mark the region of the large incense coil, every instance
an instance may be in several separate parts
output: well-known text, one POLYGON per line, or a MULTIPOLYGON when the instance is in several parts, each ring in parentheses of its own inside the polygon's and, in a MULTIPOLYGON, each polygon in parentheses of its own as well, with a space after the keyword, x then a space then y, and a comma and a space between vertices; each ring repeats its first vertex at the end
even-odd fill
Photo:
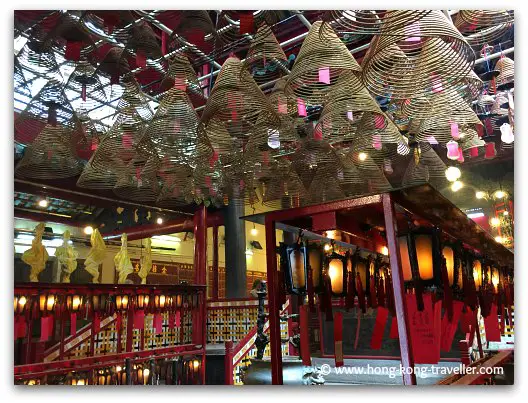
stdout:
POLYGON ((381 11, 377 10, 330 10, 325 13, 324 20, 331 23, 336 31, 354 34, 377 35, 381 34, 390 35, 391 31, 383 28, 387 26, 394 30, 402 28, 419 20, 429 13, 431 10, 396 10, 388 12, 385 10, 381 11))
POLYGON ((257 30, 257 32, 251 41, 251 44, 243 64, 253 77, 258 84, 261 84, 281 77, 287 69, 288 59, 278 42, 271 29, 268 26, 264 25, 257 30))
POLYGON ((80 122, 78 117, 72 106, 65 95, 63 85, 59 82, 51 79, 31 100, 17 118, 14 123, 15 129, 15 141, 20 144, 25 145, 30 144, 47 123, 53 126, 60 126, 69 129, 69 140, 75 143, 81 139, 82 133, 80 122))
MULTIPOLYGON (((357 169, 361 178, 366 182, 366 188, 368 193, 388 191, 393 188, 383 172, 382 167, 384 161, 388 156, 385 151, 385 147, 381 150, 374 149, 371 144, 363 140, 364 141, 356 141, 348 150, 345 158, 353 163, 357 169)), ((396 164, 394 160, 392 164, 396 164)))
POLYGON ((226 131, 230 137, 247 141, 252 140, 263 142, 267 142, 267 128, 277 128, 281 125, 278 115, 273 111, 268 99, 262 92, 253 79, 243 67, 239 59, 230 56, 224 63, 209 97, 201 118, 201 125, 212 143, 222 142, 226 131), (261 138, 255 139, 255 135, 261 138))
POLYGON ((410 186, 425 183, 430 183, 436 186, 444 184, 446 180, 445 173, 447 168, 445 164, 429 143, 420 143, 416 146, 420 149, 415 151, 416 157, 414 155, 410 158, 408 167, 402 179, 402 186, 410 186))
POLYGON ((159 165, 159 160, 155 157, 144 158, 138 155, 131 160, 123 171, 119 173, 117 182, 113 189, 114 193, 120 197, 145 202, 152 202, 157 199, 159 191, 159 183, 156 175, 159 165))
POLYGON ((194 157, 196 151, 197 137, 198 116, 185 92, 176 87, 172 87, 164 96, 157 109, 155 114, 143 136, 138 143, 138 148, 146 152, 153 152, 161 158, 168 156, 175 158, 181 161, 194 157))
POLYGON ((178 53, 168 60, 168 67, 167 72, 160 85, 160 91, 163 92, 167 91, 174 87, 187 92, 189 95, 198 96, 203 99, 203 92, 196 73, 188 59, 185 55, 178 53))
POLYGON ((128 52, 124 48, 116 47, 111 47, 108 51, 104 57, 101 61, 97 69, 98 74, 101 72, 105 74, 111 81, 109 81, 113 84, 119 84, 119 78, 124 75, 129 73, 131 70, 129 64, 127 60, 127 56, 128 52))
POLYGON ((342 199, 346 196, 340 185, 339 176, 340 178, 339 170, 339 166, 331 163, 332 164, 326 164, 318 165, 308 191, 308 195, 307 202, 311 204, 322 203, 335 200, 342 199))
POLYGON ((160 192, 156 201, 157 205, 168 208, 189 204, 185 199, 185 194, 191 194, 193 182, 192 180, 193 170, 189 165, 183 164, 176 160, 166 159, 162 159, 158 170, 157 175, 162 185, 160 192))
POLYGON ((365 86, 373 93, 380 96, 386 96, 389 87, 390 97, 394 99, 407 99, 425 96, 435 92, 456 90, 455 84, 460 82, 472 69, 475 58, 473 50, 463 37, 439 10, 433 10, 418 21, 403 28, 394 30, 389 26, 384 26, 382 30, 390 30, 391 35, 381 35, 374 37, 362 63, 363 72, 362 77, 365 86))
POLYGON ((501 37, 512 27, 514 20, 514 16, 513 11, 503 10, 459 10, 454 21, 455 26, 466 38, 468 42, 473 46, 488 44, 492 43, 501 37))
POLYGON ((207 10, 180 10, 180 17, 179 24, 175 27, 173 35, 183 36, 184 38, 192 43, 193 41, 192 35, 200 34, 204 36, 209 35, 215 35, 215 31, 214 24, 207 10))
POLYGON ((246 14, 251 13, 253 16, 253 24, 249 27, 250 32, 240 34, 240 12, 228 10, 223 10, 219 17, 216 32, 222 43, 229 47, 248 39, 250 40, 257 30, 257 28, 264 25, 268 26, 272 26, 277 23, 282 19, 281 15, 281 11, 269 10, 244 11, 243 13, 246 14))
POLYGON ((499 92, 495 95, 495 99, 493 105, 491 106, 490 113, 504 116, 509 114, 509 110, 508 106, 504 107, 501 106, 508 103, 508 97, 506 93, 504 92, 499 92))
POLYGON ((477 131, 473 128, 469 126, 461 128, 460 133, 461 131, 461 139, 458 143, 460 148, 464 151, 468 150, 475 147, 484 147, 486 143, 478 135, 477 131))
POLYGON ((128 36, 125 40, 126 48, 136 53, 136 55, 141 54, 146 58, 154 60, 158 59, 162 57, 161 47, 157 37, 149 23, 144 21, 138 24, 135 24, 128 30, 127 35, 128 36))
POLYGON ((105 164, 103 164, 98 167, 94 167, 92 163, 94 156, 92 156, 86 165, 85 165, 83 170, 77 181, 76 186, 83 188, 94 189, 113 189, 117 182, 118 172, 122 172, 125 170, 125 166, 121 160, 112 155, 113 159, 107 159, 105 164))
POLYGON ((69 77, 64 89, 76 91, 76 100, 71 100, 75 109, 78 110, 82 108, 86 110, 92 110, 107 102, 107 98, 104 87, 99 76, 95 73, 95 69, 91 64, 86 61, 79 61, 74 70, 69 77))
POLYGON ((323 103, 325 94, 335 86, 339 78, 343 73, 350 72, 357 74, 361 74, 361 68, 347 48, 329 26, 322 27, 322 21, 317 21, 312 26, 302 45, 291 71, 287 78, 286 92, 302 99, 310 105, 319 105, 323 103), (325 30, 325 41, 320 37, 320 29, 325 30), (320 82, 320 79, 329 81, 329 83, 320 82))
POLYGON ((90 10, 85 13, 82 19, 82 23, 86 26, 86 28, 93 32, 93 31, 100 36, 107 36, 115 38, 114 33, 120 31, 128 25, 133 23, 137 18, 128 10, 90 10))
POLYGON ((514 62, 511 58, 507 57, 501 57, 497 62, 494 68, 500 72, 497 78, 497 88, 504 87, 508 87, 508 84, 512 85, 514 81, 514 62))
POLYGON ((58 81, 62 81, 63 78, 61 73, 54 53, 50 49, 46 49, 41 41, 35 38, 30 38, 21 50, 17 56, 17 59, 22 67, 34 73, 38 72, 44 77, 58 81))
POLYGON ((514 16, 512 10, 459 10, 457 16, 467 23, 472 25, 483 26, 489 26, 499 24, 509 23, 514 21, 514 16))
MULTIPOLYGON (((262 187, 262 204, 270 206, 275 206, 278 201, 285 201, 288 206, 291 202, 291 198, 303 199, 306 195, 306 190, 301 180, 288 160, 284 159, 281 159, 277 161, 272 161, 272 166, 269 177, 261 179, 262 187)), ((301 203, 294 203, 298 205, 301 203)))
POLYGON ((272 110, 279 114, 282 121, 285 117, 294 118, 298 117, 298 106, 296 98, 285 92, 286 80, 285 78, 282 78, 277 81, 272 91, 268 96, 269 101, 272 107, 272 110))
POLYGON ((148 123, 153 118, 154 114, 149 104, 149 101, 136 80, 132 77, 125 77, 122 81, 124 88, 123 94, 118 103, 117 108, 119 114, 120 109, 125 109, 133 106, 143 122, 148 123))
POLYGON ((46 125, 33 142, 25 151, 24 156, 15 168, 15 175, 23 177, 42 179, 60 179, 78 175, 83 170, 83 163, 75 154, 75 146, 67 129, 57 126, 46 125))

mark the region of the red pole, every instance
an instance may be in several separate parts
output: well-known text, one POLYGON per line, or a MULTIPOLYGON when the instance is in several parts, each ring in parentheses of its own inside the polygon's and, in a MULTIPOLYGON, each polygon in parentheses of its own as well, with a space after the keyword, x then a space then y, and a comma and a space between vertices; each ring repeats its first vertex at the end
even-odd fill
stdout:
POLYGON ((395 308, 398 319, 398 332, 400 347, 402 366, 406 368, 413 368, 412 374, 408 371, 404 371, 403 379, 404 385, 417 385, 416 378, 414 371, 414 358, 410 338, 410 325, 406 310, 405 292, 401 259, 397 237, 397 228, 394 204, 390 193, 382 194, 382 200, 384 213, 386 233, 390 259, 390 267, 392 275, 392 282, 395 308))
POLYGON ((213 281, 212 298, 216 300, 219 296, 218 297, 219 289, 219 275, 218 258, 219 260, 218 253, 218 226, 214 225, 212 228, 213 255, 212 270, 213 268, 213 281))
POLYGON ((265 221, 266 247, 267 273, 269 308, 269 323, 270 347, 272 371, 272 385, 283 385, 282 360, 280 326, 279 314, 280 316, 280 309, 278 297, 276 245, 276 241, 275 222, 267 215, 265 221))
MULTIPOLYGON (((196 210, 194 217, 194 229, 195 241, 194 258, 195 280, 195 284, 200 285, 207 285, 206 276, 207 278, 207 208, 203 205, 196 210)), ((204 291, 203 298, 199 307, 194 309, 193 322, 193 344, 197 344, 202 345, 204 352, 203 358, 205 358, 205 346, 207 342, 207 336, 206 319, 207 315, 206 306, 206 291, 204 291)), ((205 384, 205 359, 203 359, 201 367, 202 383, 205 384)))
POLYGON ((233 359, 233 341, 229 340, 225 341, 225 384, 228 385, 232 385, 234 384, 233 377, 233 367, 232 363, 233 359))

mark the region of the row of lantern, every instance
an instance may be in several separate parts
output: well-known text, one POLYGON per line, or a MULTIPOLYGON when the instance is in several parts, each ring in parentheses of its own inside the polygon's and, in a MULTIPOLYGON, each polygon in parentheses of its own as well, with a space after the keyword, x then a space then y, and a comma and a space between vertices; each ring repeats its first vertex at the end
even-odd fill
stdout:
MULTIPOLYGON (((166 309, 178 309, 184 307, 194 308, 198 306, 199 302, 199 296, 197 293, 185 294, 157 294, 153 295, 146 293, 140 293, 133 295, 123 293, 114 295, 102 294, 95 294, 88 298, 86 296, 78 294, 69 294, 64 296, 67 310, 73 313, 79 312, 89 304, 93 311, 98 312, 106 312, 110 313, 115 309, 119 311, 124 311, 128 310, 132 301, 136 309, 142 309, 152 311, 158 311, 166 309)), ((33 301, 36 301, 39 311, 43 314, 52 313, 57 304, 61 302, 61 296, 51 292, 44 291, 37 296, 32 300, 31 296, 18 293, 14 295, 14 311, 16 315, 22 315, 30 309, 33 301)))
MULTIPOLYGON (((421 302, 421 295, 424 290, 438 290, 444 292, 444 297, 462 299, 466 293, 487 292, 497 295, 502 288, 507 294, 513 293, 513 271, 506 267, 499 267, 490 260, 476 255, 462 247, 461 243, 442 243, 439 228, 414 228, 398 237, 404 282, 407 289, 412 290, 416 293, 419 307, 424 306, 421 302)), ((312 292, 320 294, 325 292, 324 279, 329 279, 331 295, 337 297, 347 296, 347 274, 354 282, 354 273, 358 278, 358 282, 352 285, 361 289, 368 294, 373 285, 368 283, 375 281, 377 290, 379 280, 391 275, 389 267, 381 258, 363 257, 358 253, 339 254, 333 250, 328 254, 325 248, 316 243, 308 243, 300 240, 294 245, 281 244, 279 250, 281 272, 283 270, 286 289, 289 294, 302 295, 312 292)), ((508 294, 506 302, 512 304, 513 298, 508 294)))

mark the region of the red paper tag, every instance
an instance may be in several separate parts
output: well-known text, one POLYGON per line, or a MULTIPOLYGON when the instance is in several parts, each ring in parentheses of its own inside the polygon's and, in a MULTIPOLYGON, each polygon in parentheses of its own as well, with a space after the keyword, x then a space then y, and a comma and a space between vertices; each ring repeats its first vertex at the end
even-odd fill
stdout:
POLYGON ((27 325, 24 316, 19 316, 16 321, 14 327, 15 339, 22 338, 26 336, 27 332, 27 325))
POLYGON ((498 315, 497 308, 497 304, 492 304, 489 315, 484 318, 484 323, 486 335, 486 340, 493 342, 500 342, 501 340, 500 332, 498 315))
POLYGON ((307 115, 306 106, 304 100, 301 98, 297 98, 298 114, 298 115, 302 117, 306 117, 307 115))
POLYGON ((410 333, 413 353, 416 364, 433 364, 438 363, 435 345, 436 341, 435 332, 434 312, 432 304, 431 294, 423 294, 424 306, 423 311, 418 311, 416 297, 414 294, 406 294, 406 306, 407 312, 410 322, 410 333))
POLYGON ((41 334, 40 341, 43 342, 48 341, 48 340, 52 333, 53 329, 53 325, 54 321, 52 316, 41 317, 41 334))
POLYGON ((100 329, 100 317, 98 313, 96 313, 93 320, 93 327, 94 335, 98 333, 100 329))
POLYGON ((241 34, 252 33, 254 29, 254 18, 253 13, 249 12, 247 13, 241 13, 240 16, 240 28, 239 33, 241 34))
POLYGON ((390 329, 389 338, 393 339, 397 339, 399 337, 398 332, 398 328, 397 319, 396 317, 392 317, 391 327, 390 329))
POLYGON ((66 60, 77 61, 79 61, 81 53, 81 51, 83 43, 79 42, 67 41, 66 45, 65 54, 64 56, 66 60))
POLYGON ((145 53, 141 50, 137 50, 136 55, 136 63, 137 67, 142 68, 146 68, 146 57, 145 53))
POLYGON ((340 367, 344 365, 343 356, 343 342, 342 344, 343 336, 343 314, 340 312, 336 312, 334 316, 334 337, 335 347, 334 345, 335 353, 335 367, 340 367))
POLYGON ((309 339, 309 331, 308 306, 303 305, 299 307, 300 309, 300 351, 303 364, 307 366, 311 366, 310 348, 309 339))
POLYGON ((452 344, 453 340, 457 327, 460 318, 462 313, 463 303, 459 301, 453 301, 453 316, 451 322, 446 312, 442 320, 441 341, 441 350, 447 352, 451 351, 452 344))
POLYGON ((201 49, 204 47, 205 41, 204 35, 203 31, 195 30, 190 32, 186 35, 186 39, 192 44, 196 46, 197 48, 201 49))
POLYGON ((162 331, 162 315, 159 313, 155 313, 157 314, 154 314, 153 322, 154 334, 160 334, 162 331))
POLYGON ((126 134, 125 132, 122 137, 122 146, 126 149, 131 149, 132 147, 133 139, 131 134, 126 134))
POLYGON ((134 329, 138 329, 143 330, 144 328, 144 320, 145 314, 144 310, 139 310, 134 312, 133 327, 134 329))
POLYGON ((161 48, 162 54, 164 57, 167 53, 167 50, 168 34, 164 31, 162 31, 161 36, 161 48))
POLYGON ((86 101, 86 84, 83 83, 82 85, 81 92, 81 97, 84 102, 86 101))
POLYGON ((70 316, 70 335, 75 336, 77 332, 77 317, 76 313, 71 313, 70 316))
POLYGON ((377 313, 374 328, 372 335, 371 342, 371 349, 375 350, 379 350, 381 347, 384 333, 389 313, 388 309, 381 307, 377 307, 377 313))
POLYGON ((169 324, 168 322, 169 329, 171 329, 175 328, 176 320, 176 314, 177 313, 173 312, 169 314, 169 324))
POLYGON ((176 327, 180 327, 181 325, 181 312, 179 311, 177 311, 175 317, 175 325, 176 327))

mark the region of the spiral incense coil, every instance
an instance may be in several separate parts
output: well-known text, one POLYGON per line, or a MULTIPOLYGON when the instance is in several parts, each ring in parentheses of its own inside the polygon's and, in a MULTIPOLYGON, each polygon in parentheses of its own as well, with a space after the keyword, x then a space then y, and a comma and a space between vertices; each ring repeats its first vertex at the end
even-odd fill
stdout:
POLYGON ((514 80, 514 62, 511 58, 507 57, 502 57, 496 62, 495 69, 499 71, 499 74, 497 78, 497 90, 504 86, 504 89, 510 88, 513 84, 514 80))
POLYGON ((75 154, 75 146, 71 141, 71 137, 66 128, 57 126, 46 125, 33 142, 24 152, 24 156, 15 168, 15 176, 42 179, 58 179, 70 177, 78 175, 83 170, 83 163, 75 154))
POLYGON ((92 31, 97 30, 96 34, 100 36, 105 36, 115 38, 114 33, 118 32, 130 24, 132 24, 137 19, 130 10, 90 10, 85 13, 82 19, 82 22, 86 28, 92 31))
POLYGON ((17 57, 14 57, 14 88, 17 94, 21 95, 27 98, 31 98, 31 91, 27 81, 24 74, 23 69, 17 57))
POLYGON ((391 30, 397 30, 415 22, 419 20, 429 13, 431 10, 396 10, 392 11, 366 10, 330 10, 325 13, 324 20, 333 24, 335 30, 341 32, 346 32, 352 34, 378 35, 382 34, 387 35, 391 35, 391 30), (391 29, 384 29, 387 25, 391 29))
POLYGON ((113 189, 117 182, 118 172, 122 172, 126 169, 124 163, 119 159, 112 155, 113 159, 108 159, 105 164, 101 165, 97 168, 92 165, 92 163, 94 156, 92 156, 84 168, 77 181, 76 186, 83 188, 94 189, 113 189))
POLYGON ((478 46, 494 42, 501 37, 513 26, 514 18, 513 11, 503 10, 459 10, 454 21, 455 26, 466 38, 468 42, 473 46, 478 46))
POLYGON ((190 165, 182 163, 176 160, 168 158, 163 158, 160 163, 157 173, 157 176, 161 185, 160 192, 156 201, 156 204, 163 207, 180 206, 186 204, 184 195, 190 193, 192 189, 186 187, 192 186, 192 181, 193 169, 190 165))
POLYGON ((44 48, 44 46, 42 42, 35 38, 30 38, 20 51, 16 58, 22 67, 33 73, 39 72, 39 74, 46 78, 60 82, 62 82, 63 78, 61 73, 54 53, 49 49, 44 48))
POLYGON ((223 10, 219 17, 216 32, 221 43, 229 47, 241 42, 252 39, 252 35, 256 32, 258 27, 265 26, 272 26, 279 22, 282 18, 281 11, 269 10, 245 11, 242 13, 247 14, 251 13, 253 20, 248 33, 241 33, 241 12, 223 10))
POLYGON ((461 140, 458 141, 460 147, 464 152, 472 148, 477 147, 485 147, 485 141, 480 139, 477 132, 473 127, 469 126, 465 126, 460 129, 461 136, 461 140))
POLYGON ((492 106, 493 105, 495 101, 494 97, 486 93, 482 93, 478 98, 477 101, 477 105, 480 107, 485 109, 492 106))
POLYGON ((323 103, 325 94, 335 87, 339 77, 346 72, 352 72, 358 75, 361 73, 361 68, 347 48, 329 26, 322 27, 322 21, 317 21, 312 26, 302 45, 291 71, 287 78, 286 93, 301 99, 311 105, 319 105, 323 103), (321 28, 325 30, 326 39, 322 40, 320 33, 321 28))
POLYGON ((467 76, 472 69, 475 58, 474 52, 462 36, 439 10, 433 10, 413 24, 394 30, 388 25, 383 25, 383 30, 390 31, 391 35, 381 35, 374 37, 362 63, 363 72, 362 77, 363 82, 369 91, 379 96, 387 96, 393 99, 409 99, 426 96, 432 93, 457 90, 453 83, 459 83, 462 78, 467 76))
POLYGON ((146 159, 138 155, 127 164, 125 170, 119 173, 117 182, 113 190, 115 194, 121 197, 133 200, 148 202, 152 202, 157 199, 159 191, 159 183, 156 175, 159 165, 159 160, 155 157, 150 157, 146 159))
POLYGON ((178 53, 168 60, 168 70, 160 85, 160 91, 163 92, 167 91, 174 87, 186 92, 190 95, 198 96, 199 98, 203 98, 203 92, 195 71, 194 70, 191 64, 186 56, 178 53))
POLYGON ((507 23, 514 22, 514 17, 513 10, 459 10, 457 16, 462 20, 471 25, 482 26, 488 26, 507 23))
POLYGON ((262 92, 248 72, 243 67, 239 59, 230 56, 224 63, 209 97, 201 118, 201 126, 209 138, 212 144, 224 142, 226 130, 230 137, 237 139, 253 140, 267 143, 267 128, 278 128, 280 124, 279 116, 273 111, 268 99, 262 92), (257 135, 260 139, 254 139, 257 135))
POLYGON ((110 79, 111 84, 118 84, 120 77, 126 74, 130 73, 131 69, 127 60, 128 51, 123 48, 117 47, 111 47, 108 51, 102 60, 97 68, 97 74, 103 73, 105 75, 110 79))
POLYGON ((272 91, 268 96, 269 101, 272 107, 272 110, 279 114, 279 117, 282 119, 286 117, 293 118, 298 117, 298 106, 297 99, 289 94, 285 93, 286 82, 286 78, 280 78, 276 83, 272 91))
POLYGON ((361 178, 366 182, 367 193, 379 192, 381 193, 392 189, 392 186, 385 176, 381 167, 387 155, 384 156, 384 152, 374 149, 369 143, 363 142, 358 142, 350 147, 345 158, 353 163, 357 169, 361 178))
POLYGON ((144 21, 138 24, 134 24, 127 32, 127 37, 124 41, 126 44, 126 49, 136 53, 136 64, 139 64, 140 55, 145 58, 156 60, 162 57, 161 47, 157 37, 149 23, 144 21))
POLYGON ((199 35, 203 37, 208 35, 212 36, 216 36, 214 24, 207 10, 180 10, 180 19, 179 24, 175 27, 173 35, 181 36, 195 45, 193 42, 193 35, 199 35))
POLYGON ((509 114, 508 101, 508 97, 506 93, 504 92, 499 92, 495 95, 495 99, 493 105, 491 106, 490 113, 498 115, 505 116, 509 114), (502 106, 506 104, 505 108, 502 106))
POLYGON ((124 87, 123 93, 117 105, 117 111, 130 108, 131 107, 135 108, 138 115, 143 122, 143 123, 148 124, 154 115, 147 98, 138 83, 132 76, 122 78, 122 83, 124 87))
POLYGON ((271 29, 267 26, 263 25, 257 31, 251 42, 251 44, 243 64, 244 68, 248 70, 258 84, 261 84, 281 77, 287 69, 288 59, 278 42, 271 29))
POLYGON ((158 107, 155 114, 143 136, 138 143, 138 148, 146 152, 153 152, 161 158, 168 156, 184 161, 196 153, 198 117, 187 95, 177 87, 174 87, 166 93, 158 107))
POLYGON ((107 98, 101 78, 95 74, 95 68, 89 63, 85 61, 80 61, 76 66, 74 71, 71 73, 65 86, 66 90, 72 90, 79 94, 78 98, 74 103, 76 110, 82 108, 86 110, 92 110, 107 102, 107 98))
POLYGON ((435 115, 450 115, 453 110, 463 111, 464 116, 470 115, 473 116, 472 110, 465 99, 462 96, 455 92, 448 94, 444 92, 433 94, 427 97, 416 98, 407 100, 402 103, 401 110, 405 116, 411 119, 426 119, 435 115))
MULTIPOLYGON (((275 206, 278 200, 284 202, 280 204, 291 205, 291 198, 303 199, 307 193, 305 187, 289 161, 285 159, 280 159, 282 160, 272 162, 272 168, 270 172, 270 176, 261 180, 262 186, 262 203, 267 206, 275 206)), ((295 203, 298 205, 301 203, 295 203)))
POLYGON ((15 129, 15 141, 20 144, 25 145, 30 144, 47 123, 53 126, 60 126, 69 129, 69 141, 77 142, 83 136, 79 119, 72 106, 65 95, 63 85, 59 82, 51 79, 31 100, 17 118, 14 123, 15 129))
POLYGON ((444 184, 446 180, 445 176, 445 172, 447 168, 443 161, 429 143, 420 143, 416 146, 420 148, 416 158, 410 158, 409 164, 402 180, 402 186, 410 186, 422 183, 430 183, 438 186, 444 184))
POLYGON ((322 164, 317 167, 315 174, 308 190, 308 194, 307 203, 311 204, 322 203, 330 201, 342 199, 346 196, 340 185, 338 167, 336 164, 322 164))

